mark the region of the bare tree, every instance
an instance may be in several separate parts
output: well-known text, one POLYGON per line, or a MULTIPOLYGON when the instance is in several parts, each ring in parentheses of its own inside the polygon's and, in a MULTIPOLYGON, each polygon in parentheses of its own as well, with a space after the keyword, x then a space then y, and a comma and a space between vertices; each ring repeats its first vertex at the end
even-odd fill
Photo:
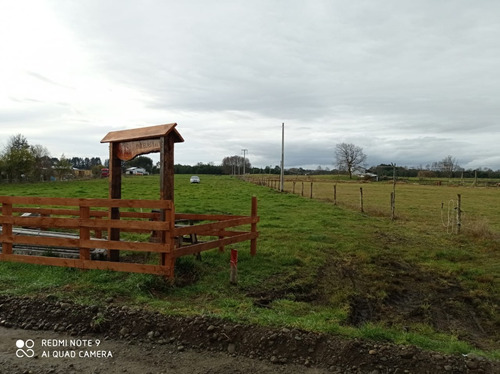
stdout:
POLYGON ((459 169, 460 167, 457 162, 456 158, 450 155, 449 155, 443 159, 439 164, 440 164, 440 170, 444 173, 450 178, 453 176, 453 172, 459 169))
POLYGON ((234 156, 229 156, 224 158, 222 162, 222 169, 224 174, 240 174, 240 168, 242 168, 244 163, 245 165, 245 170, 251 170, 251 164, 248 158, 249 157, 243 157, 236 155, 234 156))
POLYGON ((366 160, 367 156, 363 152, 362 148, 351 143, 341 143, 336 145, 335 155, 337 163, 339 170, 344 170, 348 172, 350 180, 352 178, 352 173, 361 166, 363 165, 366 160))

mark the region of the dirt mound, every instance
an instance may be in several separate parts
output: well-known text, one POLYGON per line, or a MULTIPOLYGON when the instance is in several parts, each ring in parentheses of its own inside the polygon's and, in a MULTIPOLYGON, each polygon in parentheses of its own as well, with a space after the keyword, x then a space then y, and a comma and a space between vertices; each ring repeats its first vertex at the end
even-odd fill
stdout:
POLYGON ((141 343, 168 344, 183 350, 190 348, 202 351, 216 351, 225 352, 231 356, 239 356, 271 363, 282 371, 296 372, 282 368, 292 365, 303 365, 327 370, 334 373, 439 373, 443 372, 458 373, 491 373, 500 372, 500 363, 486 360, 479 357, 450 356, 424 351, 412 346, 399 346, 388 344, 378 344, 356 340, 345 340, 332 336, 285 328, 279 329, 237 324, 222 320, 201 316, 188 318, 163 315, 157 312, 150 312, 109 303, 106 307, 78 305, 70 302, 62 302, 50 297, 42 298, 19 298, 0 296, 0 326, 35 330, 63 332, 75 336, 99 335, 112 340, 129 342, 133 344, 141 343))

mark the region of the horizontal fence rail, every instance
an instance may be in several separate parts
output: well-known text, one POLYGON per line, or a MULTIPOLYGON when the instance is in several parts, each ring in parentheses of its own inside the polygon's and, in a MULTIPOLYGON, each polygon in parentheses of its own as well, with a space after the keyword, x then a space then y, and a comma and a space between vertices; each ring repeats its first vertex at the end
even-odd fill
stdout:
POLYGON ((257 225, 258 221, 256 197, 252 199, 251 216, 210 215, 196 214, 176 214, 172 200, 81 199, 73 198, 59 198, 0 196, 1 211, 0 220, 1 229, 0 238, 1 248, 0 261, 8 261, 89 269, 97 269, 156 274, 173 279, 175 260, 179 257, 215 248, 224 251, 224 246, 249 240, 251 255, 256 255, 257 225), (107 253, 111 251, 125 251, 146 252, 159 255, 159 264, 114 262, 95 258, 96 250, 107 253), (150 242, 130 240, 125 233, 151 233, 150 242), (56 250, 70 250, 77 258, 50 257, 56 250), (245 225, 249 226, 249 231, 236 231, 228 229, 245 225), (119 233, 119 240, 111 240, 111 232, 119 233), (117 210, 119 214, 117 219, 111 212, 117 210), (38 253, 45 251, 47 255, 32 255, 38 253))

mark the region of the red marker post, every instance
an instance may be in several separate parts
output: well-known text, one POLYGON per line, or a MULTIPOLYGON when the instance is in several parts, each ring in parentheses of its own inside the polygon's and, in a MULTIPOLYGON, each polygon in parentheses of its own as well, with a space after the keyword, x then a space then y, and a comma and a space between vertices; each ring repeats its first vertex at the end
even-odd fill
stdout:
POLYGON ((238 251, 234 249, 231 249, 230 268, 230 283, 233 284, 237 284, 237 269, 238 255, 238 251))

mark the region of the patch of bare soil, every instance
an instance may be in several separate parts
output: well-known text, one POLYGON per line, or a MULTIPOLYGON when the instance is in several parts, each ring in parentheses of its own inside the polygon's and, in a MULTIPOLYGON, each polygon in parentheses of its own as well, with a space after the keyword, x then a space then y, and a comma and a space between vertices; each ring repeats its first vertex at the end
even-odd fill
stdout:
POLYGON ((434 272, 417 265, 408 263, 394 255, 385 254, 370 259, 369 264, 353 256, 349 259, 332 259, 323 270, 318 284, 324 299, 337 292, 343 292, 350 295, 350 312, 348 323, 354 326, 360 326, 367 322, 377 322, 411 331, 411 326, 422 324, 431 326, 437 331, 451 334, 481 349, 498 349, 500 338, 500 322, 493 311, 496 301, 488 299, 488 295, 474 293, 463 288, 455 278, 434 272), (488 310, 484 305, 493 306, 488 310))
POLYGON ((415 347, 380 344, 356 340, 344 340, 333 336, 285 328, 277 329, 237 324, 217 319, 199 316, 190 318, 167 316, 153 312, 111 304, 105 307, 80 305, 51 298, 20 298, 0 296, 0 373, 218 373, 346 373, 500 373, 500 364, 477 357, 452 356, 423 351, 415 347), (53 351, 75 351, 76 356, 95 347, 69 349, 64 346, 42 347, 42 339, 60 341, 69 340, 100 340, 100 348, 114 357, 100 358, 43 357, 44 350, 51 356, 53 351), (33 340, 36 357, 17 357, 19 340, 33 340))

